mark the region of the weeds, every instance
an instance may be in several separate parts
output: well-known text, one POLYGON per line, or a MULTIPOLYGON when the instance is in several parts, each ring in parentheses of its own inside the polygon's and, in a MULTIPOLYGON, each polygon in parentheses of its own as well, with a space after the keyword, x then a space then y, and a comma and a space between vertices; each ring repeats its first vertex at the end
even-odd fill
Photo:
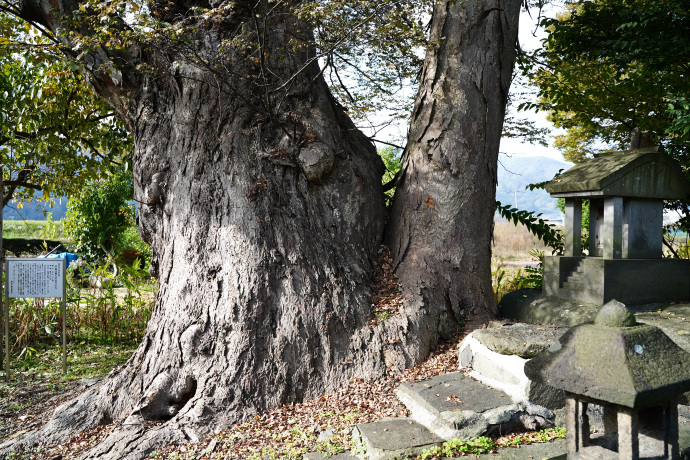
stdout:
POLYGON ((544 252, 537 249, 531 249, 530 254, 532 261, 538 261, 536 266, 529 265, 518 267, 507 265, 507 259, 499 256, 492 261, 492 282, 494 295, 497 302, 507 293, 516 289, 529 288, 540 288, 542 283, 543 264, 544 252))
POLYGON ((466 441, 455 439, 446 442, 439 446, 424 451, 418 458, 423 460, 430 459, 436 459, 446 457, 463 456, 468 454, 473 455, 495 452, 500 448, 510 447, 535 443, 543 443, 565 438, 565 429, 557 427, 539 431, 507 436, 494 440, 488 437, 480 437, 472 440, 466 441))
POLYGON ((556 439, 564 439, 566 432, 565 428, 555 427, 554 428, 508 436, 500 439, 496 442, 499 447, 509 447, 528 444, 549 442, 556 439))
POLYGON ((424 460, 432 458, 449 457, 467 454, 472 454, 476 455, 495 451, 497 447, 491 438, 487 437, 480 437, 473 440, 465 441, 455 439, 444 442, 441 446, 437 446, 425 451, 421 454, 420 458, 424 460))

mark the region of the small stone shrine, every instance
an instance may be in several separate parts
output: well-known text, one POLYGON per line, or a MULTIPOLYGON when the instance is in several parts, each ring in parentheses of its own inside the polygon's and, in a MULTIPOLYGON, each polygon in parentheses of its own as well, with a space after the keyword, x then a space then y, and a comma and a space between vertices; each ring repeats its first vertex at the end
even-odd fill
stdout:
POLYGON ((565 199, 565 244, 563 256, 547 256, 544 261, 543 290, 545 294, 569 298, 583 302, 601 305, 614 298, 627 304, 635 304, 679 300, 690 300, 690 260, 662 258, 663 200, 687 200, 690 196, 690 185, 677 162, 663 152, 660 146, 601 154, 576 165, 546 185, 546 189, 552 197, 565 199), (581 244, 583 199, 590 199, 590 232, 588 256, 583 256, 581 244))
POLYGON ((567 459, 629 460, 648 459, 680 459, 677 398, 684 392, 690 390, 690 354, 683 350, 657 327, 637 323, 633 314, 620 302, 612 301, 601 308, 593 323, 582 324, 571 329, 555 345, 526 364, 525 373, 530 379, 564 390, 566 394, 566 431, 567 459), (603 407, 604 434, 591 435, 587 411, 589 403, 603 407))

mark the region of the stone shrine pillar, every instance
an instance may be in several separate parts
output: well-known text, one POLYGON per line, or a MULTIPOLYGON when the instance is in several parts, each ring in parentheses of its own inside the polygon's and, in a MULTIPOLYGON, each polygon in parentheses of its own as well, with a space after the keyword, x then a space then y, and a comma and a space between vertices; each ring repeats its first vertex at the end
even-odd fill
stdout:
POLYGON ((582 198, 565 198, 565 237, 564 256, 576 257, 581 256, 582 252, 581 244, 582 224, 582 198))
POLYGON ((604 211, 603 244, 604 248, 603 255, 603 259, 618 259, 622 258, 623 248, 623 198, 619 196, 604 199, 604 211))

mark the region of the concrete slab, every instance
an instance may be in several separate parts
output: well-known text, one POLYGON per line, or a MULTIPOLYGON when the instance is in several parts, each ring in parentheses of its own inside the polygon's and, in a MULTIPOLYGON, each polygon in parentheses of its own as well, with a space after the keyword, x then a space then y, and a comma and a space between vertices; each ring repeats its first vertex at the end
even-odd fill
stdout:
POLYGON ((431 431, 444 439, 470 439, 483 435, 491 425, 507 422, 514 415, 523 410, 510 396, 477 381, 460 372, 456 372, 435 377, 426 381, 401 384, 396 391, 399 400, 410 410, 412 419, 423 425, 431 431))
MULTIPOLYGON (((532 324, 553 325, 571 327, 592 320, 602 305, 588 304, 561 297, 551 296, 546 296, 538 289, 525 288, 513 291, 504 296, 498 306, 500 314, 507 320, 514 320, 532 324)), ((656 302, 642 304, 626 305, 636 316, 640 322, 651 323, 657 316, 679 324, 686 322, 685 328, 690 334, 690 302, 656 302), (663 315, 658 315, 659 311, 663 315)), ((684 341, 677 342, 682 348, 690 350, 690 337, 686 337, 684 341)), ((654 324, 664 329, 664 321, 660 321, 654 324)), ((683 326, 677 325, 678 330, 683 330, 683 326)))
POLYGON ((353 431, 354 445, 364 444, 366 458, 370 460, 395 460, 409 458, 419 455, 425 450, 441 444, 444 440, 431 432, 423 426, 410 419, 401 417, 381 420, 376 422, 357 425, 353 431))
POLYGON ((601 305, 595 305, 555 296, 546 296, 538 289, 520 289, 506 294, 501 300, 498 306, 499 311, 504 318, 512 319, 534 324, 551 324, 570 327, 593 320, 601 305))
POLYGON ((659 327, 679 346, 685 350, 690 352, 690 304, 684 303, 671 305, 665 304, 661 305, 657 305, 653 311, 645 311, 635 314, 637 321, 659 327))

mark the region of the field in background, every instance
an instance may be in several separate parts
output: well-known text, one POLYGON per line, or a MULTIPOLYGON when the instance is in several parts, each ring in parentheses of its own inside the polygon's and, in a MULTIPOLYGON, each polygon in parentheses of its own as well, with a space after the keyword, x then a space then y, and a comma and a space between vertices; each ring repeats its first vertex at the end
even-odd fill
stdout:
POLYGON ((494 239, 492 247, 492 253, 494 258, 500 258, 510 261, 522 261, 529 260, 533 257, 529 253, 534 250, 550 253, 550 249, 545 247, 541 241, 523 226, 518 224, 517 226, 512 222, 501 220, 495 222, 494 229, 494 239))
MULTIPOLYGON (((550 249, 545 247, 537 237, 532 234, 524 227, 502 219, 495 222, 492 250, 492 269, 494 289, 497 299, 510 290, 518 288, 529 282, 524 279, 530 274, 526 272, 526 265, 536 266, 538 259, 536 255, 540 250, 550 255, 550 249)), ((3 239, 26 239, 66 241, 60 221, 39 221, 35 220, 13 221, 5 220, 3 224, 3 239)))
POLYGON ((28 239, 45 239, 66 241, 60 221, 55 221, 45 220, 41 221, 37 220, 3 220, 3 238, 13 239, 17 238, 28 239))
MULTIPOLYGON (((529 252, 535 248, 543 251, 544 247, 539 240, 522 226, 516 226, 511 222, 503 220, 495 222, 494 234, 493 255, 512 260, 522 260, 529 259, 529 252)), ((65 240, 61 221, 41 221, 35 220, 13 221, 4 220, 3 225, 3 238, 48 239, 65 240)))

